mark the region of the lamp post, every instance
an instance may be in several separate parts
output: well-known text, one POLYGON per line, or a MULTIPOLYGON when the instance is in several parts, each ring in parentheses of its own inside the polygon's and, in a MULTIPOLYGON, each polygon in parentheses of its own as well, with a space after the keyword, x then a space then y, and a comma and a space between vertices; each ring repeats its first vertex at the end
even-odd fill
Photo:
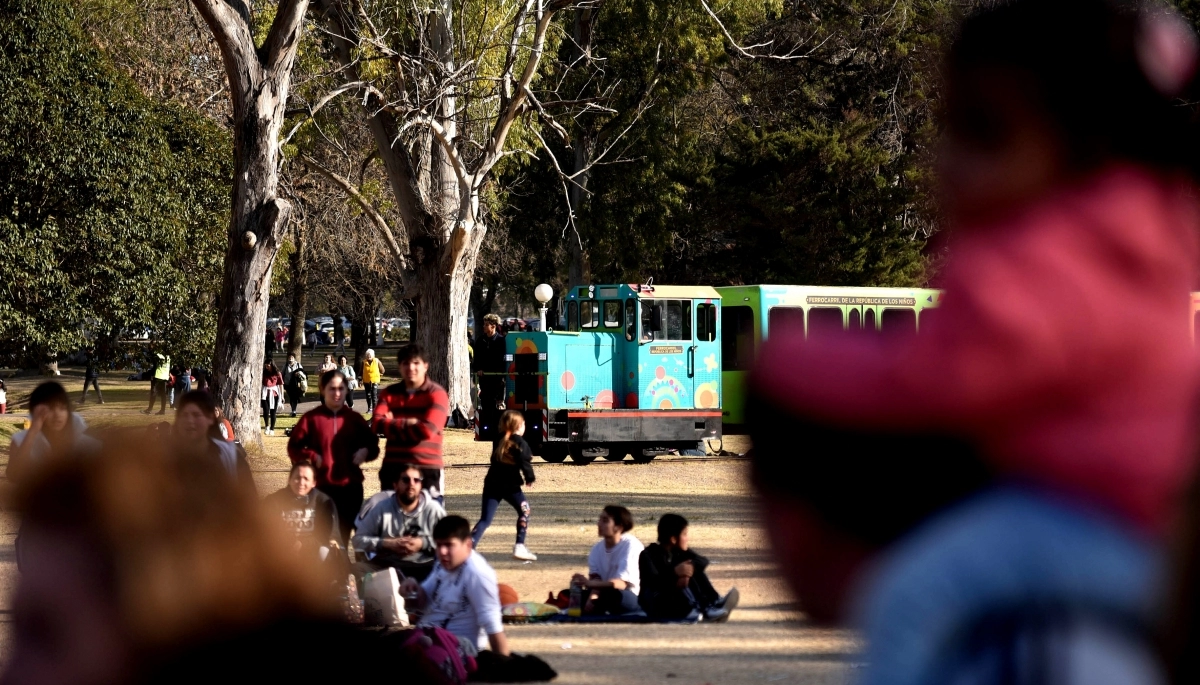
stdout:
POLYGON ((537 286, 534 293, 535 299, 542 305, 540 309, 540 330, 544 332, 547 331, 547 303, 553 298, 554 292, 552 287, 544 283, 537 286))

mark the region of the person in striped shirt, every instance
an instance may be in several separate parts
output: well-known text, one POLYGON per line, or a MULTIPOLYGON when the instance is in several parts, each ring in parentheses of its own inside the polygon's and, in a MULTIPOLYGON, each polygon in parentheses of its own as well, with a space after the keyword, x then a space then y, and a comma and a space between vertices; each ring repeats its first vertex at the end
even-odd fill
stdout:
POLYGON ((429 365, 427 355, 419 345, 411 344, 399 350, 398 361, 402 382, 390 386, 381 393, 373 414, 372 427, 386 438, 385 456, 379 473, 381 491, 390 488, 403 468, 411 464, 420 468, 426 494, 444 506, 444 487, 442 446, 449 405, 448 395, 445 388, 427 378, 429 365))

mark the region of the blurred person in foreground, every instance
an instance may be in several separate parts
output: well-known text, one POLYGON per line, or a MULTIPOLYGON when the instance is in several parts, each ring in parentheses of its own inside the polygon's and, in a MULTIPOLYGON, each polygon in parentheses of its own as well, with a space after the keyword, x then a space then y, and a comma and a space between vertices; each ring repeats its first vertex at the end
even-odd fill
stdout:
POLYGON ((232 667, 246 682, 329 683, 344 675, 345 664, 335 659, 280 658, 300 645, 317 645, 328 654, 388 653, 388 659, 366 659, 355 665, 356 676, 380 682, 403 670, 412 682, 441 682, 414 671, 406 654, 386 650, 385 636, 360 631, 336 620, 341 611, 317 565, 301 563, 290 551, 292 538, 212 460, 164 452, 161 444, 126 443, 107 439, 98 458, 60 460, 22 486, 14 503, 24 518, 28 572, 22 575, 13 602, 13 634, 0 684, 8 685, 212 682, 229 679, 232 667))
POLYGON ((52 460, 73 454, 92 453, 98 449, 100 443, 86 434, 88 427, 82 416, 73 411, 68 393, 62 385, 52 380, 39 384, 30 395, 29 404, 30 421, 29 427, 14 434, 9 447, 9 458, 6 468, 6 478, 15 485, 28 478, 29 474, 52 460))
POLYGON ((303 415, 292 430, 288 442, 288 455, 294 465, 304 462, 312 464, 317 480, 317 488, 332 499, 337 508, 341 545, 346 543, 354 520, 363 504, 363 485, 364 477, 361 464, 376 459, 379 453, 379 440, 366 420, 346 406, 345 399, 349 393, 347 377, 337 369, 324 372, 319 378, 322 403, 303 415))
POLYGON ((220 465, 231 481, 236 483, 248 493, 253 495, 256 491, 252 473, 243 448, 222 436, 218 422, 218 415, 211 395, 205 391, 195 390, 184 394, 179 401, 172 432, 172 448, 175 453, 208 460, 220 465))
POLYGON ((1197 367, 1189 334, 1189 290, 1195 285, 1197 256, 1196 166, 1200 155, 1189 99, 1196 70, 1197 40, 1182 18, 1159 6, 1101 0, 1018 0, 987 5, 965 21, 948 57, 945 141, 939 155, 946 216, 953 225, 940 312, 922 322, 920 335, 901 340, 849 335, 807 342, 801 330, 778 330, 764 346, 753 377, 755 468, 770 539, 804 608, 816 619, 851 618, 866 631, 864 683, 1158 683, 1164 677, 1149 642, 1164 539, 1192 470, 1197 367))

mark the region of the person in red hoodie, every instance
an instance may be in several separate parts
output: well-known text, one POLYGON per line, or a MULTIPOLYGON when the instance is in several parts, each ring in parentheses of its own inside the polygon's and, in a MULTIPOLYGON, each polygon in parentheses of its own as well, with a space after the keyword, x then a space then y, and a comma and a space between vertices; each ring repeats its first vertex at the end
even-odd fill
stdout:
POLYGON ((1189 292, 1196 286, 1200 131, 1196 124, 1198 41, 1188 24, 1164 5, 1103 0, 1012 0, 980 4, 957 35, 946 65, 945 137, 939 153, 944 215, 952 229, 938 313, 920 321, 920 335, 904 339, 848 334, 808 339, 802 327, 773 329, 758 358, 750 387, 755 469, 767 534, 781 569, 811 617, 855 620, 867 645, 859 685, 917 685, 958 682, 1154 682, 1151 633, 1165 537, 1195 467, 1196 354, 1191 342, 1189 292))
POLYGON ((420 468, 426 494, 444 506, 443 460, 442 455, 443 433, 447 419, 449 400, 445 388, 427 378, 429 366, 426 353, 419 345, 411 344, 399 349, 398 360, 403 381, 388 387, 381 393, 373 414, 373 428, 387 439, 383 464, 379 474, 381 490, 391 489, 402 465, 415 464, 420 468))
POLYGON ((361 465, 378 457, 380 451, 377 436, 363 417, 345 406, 348 384, 344 375, 338 369, 321 374, 319 382, 322 403, 302 416, 292 430, 288 444, 288 455, 293 464, 308 462, 314 465, 318 489, 332 499, 338 514, 339 530, 343 543, 347 540, 352 526, 364 499, 363 488, 364 477, 361 465))

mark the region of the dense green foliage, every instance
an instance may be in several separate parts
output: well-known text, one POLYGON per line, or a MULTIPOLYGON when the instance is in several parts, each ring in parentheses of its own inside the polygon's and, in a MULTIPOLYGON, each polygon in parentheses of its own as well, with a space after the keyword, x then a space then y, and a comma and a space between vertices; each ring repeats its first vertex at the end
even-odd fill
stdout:
MULTIPOLYGON (((620 63, 633 42, 671 56, 653 105, 628 137, 622 163, 597 168, 590 177, 588 201, 576 210, 594 281, 656 280, 660 282, 748 283, 763 282, 838 285, 912 285, 926 280, 924 248, 937 223, 928 178, 934 127, 938 60, 962 4, 945 0, 823 0, 788 3, 781 10, 743 20, 736 14, 725 17, 730 27, 754 25, 741 33, 744 44, 770 44, 754 52, 803 55, 799 60, 748 59, 717 37, 720 54, 695 49, 696 35, 681 35, 670 21, 654 22, 616 11, 604 14, 598 24, 596 53, 613 59, 605 68, 630 82, 620 63)), ((554 245, 565 222, 565 208, 553 203, 556 181, 551 173, 529 177, 536 191, 515 192, 506 218, 521 225, 540 224, 535 244, 554 245)), ((688 17, 701 35, 709 17, 688 17)), ((674 7, 672 0, 658 0, 642 6, 674 7)))
POLYGON ((203 364, 211 354, 226 233, 232 148, 229 135, 196 112, 146 98, 126 75, 118 71, 78 28, 70 4, 57 0, 13 0, 0 9, 0 167, 5 170, 0 179, 0 336, 7 351, 22 360, 47 360, 94 343, 112 357, 138 350, 135 345, 110 346, 120 333, 149 329, 156 348, 203 364))

